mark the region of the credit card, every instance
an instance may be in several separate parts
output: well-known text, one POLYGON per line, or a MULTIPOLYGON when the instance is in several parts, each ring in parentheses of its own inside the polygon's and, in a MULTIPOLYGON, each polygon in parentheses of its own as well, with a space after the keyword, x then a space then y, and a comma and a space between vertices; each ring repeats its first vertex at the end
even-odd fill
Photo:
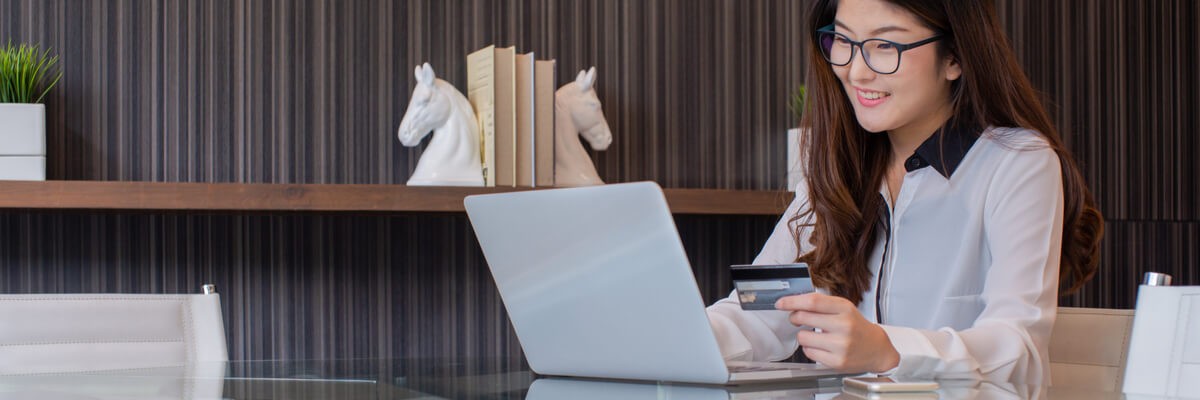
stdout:
POLYGON ((794 264, 768 265, 734 265, 730 267, 733 284, 741 306, 745 310, 774 310, 776 301, 787 296, 810 293, 815 291, 809 273, 807 264, 802 263, 794 264))

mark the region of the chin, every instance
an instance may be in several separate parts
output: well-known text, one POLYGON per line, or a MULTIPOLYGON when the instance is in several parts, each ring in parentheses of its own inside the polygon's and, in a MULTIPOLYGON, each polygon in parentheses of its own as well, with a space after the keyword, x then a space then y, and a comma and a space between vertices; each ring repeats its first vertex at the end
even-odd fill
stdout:
POLYGON ((879 121, 873 120, 866 120, 859 118, 858 121, 859 125, 865 130, 872 133, 878 133, 885 132, 893 128, 892 127, 891 124, 885 123, 879 121))
POLYGON ((893 124, 889 117, 881 114, 878 109, 863 110, 855 106, 855 118, 859 125, 866 131, 874 133, 885 132, 893 127, 893 124))

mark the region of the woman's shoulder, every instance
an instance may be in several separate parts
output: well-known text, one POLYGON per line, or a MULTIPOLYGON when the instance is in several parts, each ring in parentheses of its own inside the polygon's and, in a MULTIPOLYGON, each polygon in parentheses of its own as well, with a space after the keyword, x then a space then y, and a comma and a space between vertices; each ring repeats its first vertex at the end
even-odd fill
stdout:
POLYGON ((979 142, 989 146, 995 147, 999 150, 1011 152, 1033 151, 1046 149, 1052 150, 1051 144, 1039 131, 1032 129, 1020 127, 999 127, 993 126, 984 130, 980 137, 979 142))
POLYGON ((1050 142, 1039 132, 1032 129, 1017 127, 993 127, 984 130, 976 144, 980 149, 981 156, 989 160, 993 167, 999 167, 1001 163, 1007 165, 1016 164, 1040 164, 1052 159, 1058 159, 1056 151, 1050 142))
POLYGON ((984 131, 977 143, 980 157, 978 167, 989 176, 990 186, 1007 190, 1012 189, 1014 185, 1020 185, 1030 177, 1039 175, 1056 176, 1061 174, 1061 162, 1053 145, 1039 132, 1033 129, 1014 127, 990 127, 984 131))

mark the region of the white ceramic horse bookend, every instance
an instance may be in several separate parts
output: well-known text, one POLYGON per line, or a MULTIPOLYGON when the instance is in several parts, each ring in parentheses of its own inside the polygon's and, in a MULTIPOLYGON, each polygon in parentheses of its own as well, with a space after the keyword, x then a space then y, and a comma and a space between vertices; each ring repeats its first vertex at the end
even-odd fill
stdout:
POLYGON ((415 76, 418 82, 398 130, 398 138, 405 147, 416 147, 431 130, 435 133, 423 152, 417 165, 407 184, 413 186, 484 186, 479 147, 479 129, 472 106, 464 95, 447 82, 436 78, 433 70, 427 62, 415 68, 415 76))
POLYGON ((555 186, 584 186, 605 184, 600 178, 593 163, 577 136, 585 138, 593 149, 600 151, 607 149, 612 141, 612 135, 594 88, 597 70, 593 67, 586 71, 580 71, 575 81, 567 84, 556 91, 555 104, 555 186))

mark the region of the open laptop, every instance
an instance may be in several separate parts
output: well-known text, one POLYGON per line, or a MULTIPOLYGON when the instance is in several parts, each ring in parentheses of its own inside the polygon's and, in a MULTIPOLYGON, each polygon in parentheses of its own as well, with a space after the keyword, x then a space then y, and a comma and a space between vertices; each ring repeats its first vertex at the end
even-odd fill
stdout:
POLYGON ((711 328, 704 304, 661 188, 653 182, 635 183, 470 196, 465 199, 465 207, 531 369, 538 374, 583 377, 718 384, 734 384, 792 379, 811 379, 840 375, 836 371, 814 364, 756 363, 725 364, 711 328))
MULTIPOLYGON (((799 384, 795 382, 783 382, 771 384, 731 386, 693 385, 680 385, 669 383, 654 383, 551 377, 536 379, 530 384, 524 400, 559 400, 563 399, 582 400, 602 399, 645 400, 677 399, 700 400, 759 400, 836 398, 842 391, 842 387, 835 385, 820 385, 816 382, 808 382, 799 384)), ((938 394, 930 392, 934 400, 938 394)), ((906 400, 910 397, 899 397, 906 400)))

